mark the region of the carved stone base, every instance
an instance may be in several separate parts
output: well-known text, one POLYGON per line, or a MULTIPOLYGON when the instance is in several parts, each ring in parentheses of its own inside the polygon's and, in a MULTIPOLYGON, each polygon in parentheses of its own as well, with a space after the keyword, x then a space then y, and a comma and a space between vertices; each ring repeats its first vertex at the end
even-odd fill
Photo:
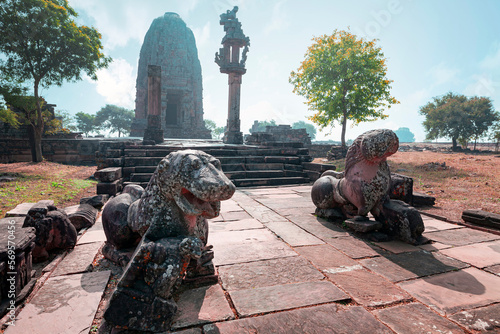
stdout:
POLYGON ((243 136, 242 132, 231 131, 227 131, 224 135, 223 142, 227 144, 243 144, 243 136))
POLYGON ((160 143, 164 142, 163 131, 162 129, 155 129, 147 128, 145 131, 143 141, 146 142, 150 142, 152 141, 157 144, 160 143))

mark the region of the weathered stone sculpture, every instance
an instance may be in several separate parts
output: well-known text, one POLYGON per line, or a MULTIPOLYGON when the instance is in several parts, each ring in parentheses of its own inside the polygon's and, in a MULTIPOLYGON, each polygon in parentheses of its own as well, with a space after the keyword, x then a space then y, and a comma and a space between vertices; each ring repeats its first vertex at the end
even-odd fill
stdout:
POLYGON ((136 86, 136 98, 135 117, 131 131, 131 136, 143 137, 148 121, 148 65, 161 66, 161 103, 159 115, 161 129, 165 138, 193 138, 210 139, 211 135, 209 130, 205 128, 203 117, 202 90, 202 74, 193 32, 189 29, 177 13, 168 12, 153 21, 145 37, 140 53, 136 86))
POLYGON ((389 199, 389 193, 391 178, 389 167, 386 161, 387 157, 397 152, 399 145, 399 141, 395 133, 389 129, 367 131, 357 138, 347 152, 345 172, 340 173, 327 171, 314 183, 311 194, 313 202, 317 207, 316 214, 321 217, 339 219, 352 218, 346 220, 346 224, 357 231, 364 232, 379 230, 407 242, 414 244, 422 242, 422 234, 424 230, 423 222, 418 211, 401 201, 389 199), (367 213, 372 213, 376 221, 368 221, 367 213))
MULTIPOLYGON (((206 219, 218 216, 220 209, 220 201, 230 199, 236 188, 221 170, 220 162, 215 158, 201 151, 185 150, 171 153, 160 162, 140 200, 129 206, 128 215, 135 219, 128 219, 128 226, 131 231, 143 236, 114 293, 104 316, 106 320, 115 326, 142 331, 160 332, 168 330, 177 307, 171 296, 174 289, 190 270, 193 274, 212 275, 216 272, 212 262, 213 252, 207 244, 208 226, 206 219)), ((108 242, 118 243, 112 236, 108 235, 108 242)), ((106 230, 106 222, 103 216, 103 224, 106 230)))

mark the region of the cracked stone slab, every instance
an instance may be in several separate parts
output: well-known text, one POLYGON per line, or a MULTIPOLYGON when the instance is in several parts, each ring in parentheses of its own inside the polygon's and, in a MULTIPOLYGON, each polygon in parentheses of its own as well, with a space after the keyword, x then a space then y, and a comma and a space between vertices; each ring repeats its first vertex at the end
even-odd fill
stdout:
POLYGON ((209 221, 209 228, 210 232, 231 231, 235 231, 252 229, 265 228, 265 226, 257 220, 252 218, 248 218, 250 219, 246 219, 234 221, 209 221))
POLYGON ((243 211, 236 211, 224 212, 220 214, 223 218, 224 221, 232 221, 239 220, 248 219, 252 218, 248 213, 242 210, 243 211))
POLYGON ((220 285, 216 283, 216 285, 202 287, 185 291, 180 294, 177 302, 178 310, 173 320, 172 329, 177 330, 185 327, 219 321, 229 320, 234 318, 234 315, 220 285))
POLYGON ((438 242, 434 242, 432 243, 425 244, 423 245, 419 245, 418 247, 426 251, 433 252, 431 251, 436 251, 452 247, 451 245, 446 245, 438 242))
POLYGON ((315 245, 324 244, 324 242, 318 238, 311 234, 305 231, 292 222, 286 221, 280 222, 269 222, 264 225, 273 232, 279 237, 287 243, 292 246, 296 246, 315 245))
POLYGON ((321 270, 328 270, 336 268, 351 267, 359 264, 358 262, 345 255, 337 250, 331 246, 325 244, 325 245, 298 247, 294 248, 298 253, 313 263, 317 267, 321 270))
POLYGON ((500 276, 500 265, 496 265, 494 266, 493 266, 485 268, 483 269, 489 272, 497 275, 500 276))
POLYGON ((361 264, 367 268, 394 282, 451 271, 465 268, 469 266, 461 261, 450 258, 438 253, 431 253, 423 251, 413 252, 395 254, 390 254, 385 256, 360 260, 361 264))
POLYGON ((304 215, 290 216, 286 217, 295 224, 312 234, 321 239, 343 237, 349 236, 349 233, 336 225, 321 218, 319 218, 311 214, 302 214, 304 215))
POLYGON ((209 235, 208 243, 213 245, 215 255, 214 264, 219 265, 224 265, 262 260, 292 256, 297 255, 291 248, 281 241, 270 231, 266 229, 253 229, 253 230, 218 232, 214 232, 209 235))
POLYGON ((103 242, 107 240, 104 231, 105 230, 101 230, 101 229, 97 230, 92 229, 87 231, 83 235, 77 242, 77 246, 82 244, 98 242, 103 242))
POLYGON ((55 270, 52 274, 52 277, 71 274, 80 273, 87 271, 90 267, 98 251, 102 246, 105 243, 101 241, 102 242, 97 242, 79 245, 76 246, 58 265, 55 270))
POLYGON ((438 315, 423 305, 418 303, 411 303, 372 311, 381 321, 391 328, 397 333, 413 334, 430 333, 439 333, 456 334, 465 333, 459 326, 445 318, 438 315))
POLYGON ((368 307, 381 306, 410 299, 411 297, 408 293, 379 275, 370 272, 365 269, 361 269, 353 268, 353 270, 347 271, 340 271, 336 273, 331 273, 325 272, 329 279, 353 297, 354 300, 360 304, 368 307))
POLYGON ((30 333, 34 334, 57 333, 87 333, 90 329, 93 320, 111 272, 109 271, 94 272, 49 278, 35 296, 22 310, 19 314, 14 326, 9 326, 5 332, 9 334, 23 334, 30 333))
POLYGON ((343 291, 330 282, 324 281, 318 281, 316 282, 307 282, 255 288, 243 290, 231 291, 229 293, 237 311, 242 316, 247 316, 262 313, 277 311, 318 304, 346 300, 351 299, 343 291))
POLYGON ((327 243, 354 259, 378 256, 379 254, 370 244, 364 241, 351 236, 335 238, 330 238, 324 239, 327 243))
POLYGON ((407 252, 419 251, 420 249, 417 247, 401 241, 397 240, 392 240, 394 241, 380 242, 375 242, 374 244, 386 250, 396 254, 400 253, 407 252))
POLYGON ((496 333, 500 332, 500 304, 491 305, 470 310, 466 310, 462 311, 450 316, 450 318, 468 329, 473 330, 484 332, 489 332, 496 333))
POLYGON ((388 334, 393 332, 382 324, 372 315, 362 307, 357 306, 345 309, 340 308, 334 304, 328 304, 270 314, 267 315, 205 325, 203 329, 205 334, 266 334, 270 333, 277 334, 326 334, 353 333, 353 325, 367 333, 388 334))
POLYGON ((316 281, 324 279, 324 275, 315 268, 305 259, 299 256, 292 256, 290 257, 231 265, 218 267, 218 272, 225 290, 229 291, 255 288, 276 285, 309 281, 316 281))
POLYGON ((410 293, 423 303, 435 309, 441 314, 450 314, 455 313, 461 310, 484 306, 493 303, 500 302, 500 277, 480 270, 475 268, 468 268, 462 270, 440 274, 432 276, 404 282, 397 284, 402 288, 410 293))
POLYGON ((489 233, 476 230, 468 228, 462 228, 460 229, 456 229, 433 232, 424 233, 423 236, 434 241, 440 242, 440 243, 453 246, 462 246, 475 243, 496 240, 500 239, 500 236, 489 233))
POLYGON ((427 219, 424 219, 425 216, 422 215, 423 220, 425 228, 425 232, 442 231, 442 230, 455 229, 466 228, 463 226, 446 222, 433 218, 428 217, 427 219))
POLYGON ((234 200, 229 199, 221 202, 221 212, 244 211, 243 210, 234 200))
POLYGON ((442 250, 441 253, 480 268, 482 268, 500 264, 500 240, 496 240, 498 241, 487 242, 468 245, 459 247, 455 247, 447 249, 442 250))

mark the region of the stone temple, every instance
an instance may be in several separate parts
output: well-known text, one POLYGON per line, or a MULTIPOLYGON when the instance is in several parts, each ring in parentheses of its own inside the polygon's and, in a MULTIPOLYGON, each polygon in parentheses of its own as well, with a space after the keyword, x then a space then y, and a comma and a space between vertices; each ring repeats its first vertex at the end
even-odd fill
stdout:
POLYGON ((210 139, 211 135, 209 130, 205 128, 203 117, 202 90, 202 74, 193 32, 189 29, 177 13, 168 12, 153 21, 145 37, 140 53, 136 86, 136 98, 135 119, 132 125, 131 136, 142 137, 147 126, 148 98, 148 65, 161 66, 161 126, 165 138, 189 138, 210 139))

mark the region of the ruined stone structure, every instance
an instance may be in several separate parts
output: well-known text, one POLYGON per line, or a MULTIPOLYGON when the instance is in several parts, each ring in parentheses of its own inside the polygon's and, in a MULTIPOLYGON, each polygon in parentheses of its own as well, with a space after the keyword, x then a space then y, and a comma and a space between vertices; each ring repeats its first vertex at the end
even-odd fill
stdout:
POLYGON ((201 66, 199 61, 193 33, 186 25, 178 14, 168 12, 154 20, 144 39, 140 54, 136 87, 136 98, 135 119, 132 125, 131 136, 142 137, 147 126, 148 94, 148 65, 161 66, 161 110, 160 119, 165 138, 194 138, 211 139, 210 131, 205 128, 203 117, 202 92, 202 81, 201 66))
POLYGON ((426 239, 422 237, 424 225, 421 217, 417 210, 402 201, 390 199, 391 175, 386 159, 391 155, 397 152, 399 145, 398 136, 391 130, 382 129, 365 132, 356 139, 347 152, 345 171, 341 173, 327 171, 315 182, 311 191, 312 200, 317 207, 316 214, 322 217, 343 220, 351 217, 344 222, 351 228, 359 232, 368 232, 378 230, 408 243, 417 244, 421 243, 426 239), (367 217, 368 212, 372 214, 377 221, 370 221, 367 217))
POLYGON ((140 331, 164 332, 170 329, 171 321, 178 307, 172 297, 174 289, 186 275, 195 276, 211 276, 216 284, 217 278, 212 260, 214 256, 210 246, 207 246, 208 234, 208 223, 206 219, 218 216, 220 211, 220 201, 231 198, 236 188, 222 171, 220 162, 215 158, 201 151, 191 150, 172 152, 159 163, 148 186, 138 200, 129 205, 127 215, 129 219, 121 221, 126 225, 116 225, 118 220, 112 221, 113 213, 103 213, 103 226, 109 243, 116 247, 127 244, 127 237, 133 243, 136 239, 135 233, 143 236, 116 289, 111 298, 104 317, 112 325, 140 331))
POLYGON ((231 144, 243 144, 243 136, 240 130, 240 91, 242 79, 242 75, 246 73, 245 64, 247 57, 248 48, 250 45, 249 37, 245 36, 241 28, 241 24, 236 17, 238 9, 236 5, 232 10, 220 15, 220 24, 224 26, 225 35, 222 40, 223 48, 219 49, 215 56, 215 61, 220 67, 220 72, 228 74, 229 95, 228 104, 228 111, 227 128, 223 139, 224 143, 231 144), (240 48, 244 48, 242 54, 240 60, 240 48))
POLYGON ((258 125, 258 121, 255 121, 250 135, 246 136, 245 140, 247 144, 252 145, 264 145, 262 146, 277 144, 275 143, 289 144, 293 147, 293 143, 300 143, 304 146, 311 146, 311 139, 307 132, 305 128, 297 129, 292 129, 290 125, 281 124, 277 126, 266 126, 266 131, 262 132, 254 131, 258 125))

